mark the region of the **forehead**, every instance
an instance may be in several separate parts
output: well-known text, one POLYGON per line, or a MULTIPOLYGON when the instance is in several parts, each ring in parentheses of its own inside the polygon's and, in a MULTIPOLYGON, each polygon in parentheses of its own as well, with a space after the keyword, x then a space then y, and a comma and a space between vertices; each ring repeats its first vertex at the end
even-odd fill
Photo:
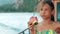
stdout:
POLYGON ((46 3, 40 3, 37 5, 37 9, 39 12, 41 8, 46 8, 50 9, 50 6, 46 3))
POLYGON ((41 8, 46 9, 50 9, 50 6, 46 3, 47 4, 40 5, 40 10, 41 8))

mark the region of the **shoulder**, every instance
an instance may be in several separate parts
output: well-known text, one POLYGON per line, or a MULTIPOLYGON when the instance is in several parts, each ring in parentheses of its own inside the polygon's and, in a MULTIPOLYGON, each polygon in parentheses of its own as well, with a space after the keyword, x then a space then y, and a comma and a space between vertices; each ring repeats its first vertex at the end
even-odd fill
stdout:
POLYGON ((60 32, 60 22, 56 22, 55 25, 56 26, 57 26, 55 30, 56 32, 60 32))
POLYGON ((59 27, 60 29, 60 22, 54 22, 54 27, 55 29, 59 27))
POLYGON ((55 22, 55 26, 56 26, 60 27, 60 22, 55 22))

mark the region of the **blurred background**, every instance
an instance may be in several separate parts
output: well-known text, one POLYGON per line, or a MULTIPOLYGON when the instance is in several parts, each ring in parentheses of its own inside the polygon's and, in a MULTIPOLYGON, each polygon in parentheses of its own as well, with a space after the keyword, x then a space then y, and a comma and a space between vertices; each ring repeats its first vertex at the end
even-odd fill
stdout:
MULTIPOLYGON (((27 28, 28 28, 27 23, 30 17, 33 16, 37 16, 39 22, 41 22, 43 20, 36 9, 39 2, 44 0, 0 0, 0 34, 17 34, 23 31, 27 28)), ((57 8, 58 12, 57 16, 58 15, 59 16, 60 12, 60 10, 58 9, 60 9, 59 6, 60 8, 60 4, 59 3, 57 7, 59 7, 57 8)), ((28 31, 26 31, 25 34, 28 34, 28 31)), ((57 0, 53 0, 51 1, 56 1, 57 0)), ((57 17, 59 20, 60 17, 58 17, 57 17)), ((45 0, 45 1, 46 1, 47 0, 45 0)), ((53 3, 54 3, 55 2, 53 2, 53 3)))
MULTIPOLYGON (((28 29, 27 23, 30 17, 33 16, 33 15, 38 17, 39 18, 39 22, 43 20, 42 19, 39 14, 36 10, 36 7, 39 2, 39 0, 0 0, 0 34, 17 34, 26 29, 27 27, 28 29)), ((25 33, 28 34, 28 32, 25 33)))
POLYGON ((59 21, 60 23, 60 1, 58 2, 57 3, 57 21, 59 21))

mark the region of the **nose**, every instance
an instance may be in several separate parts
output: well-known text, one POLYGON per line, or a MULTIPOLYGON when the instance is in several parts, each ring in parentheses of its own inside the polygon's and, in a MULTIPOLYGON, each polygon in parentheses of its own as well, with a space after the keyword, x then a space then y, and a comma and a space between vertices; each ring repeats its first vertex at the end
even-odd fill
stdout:
POLYGON ((44 9, 42 12, 43 16, 45 13, 44 9))

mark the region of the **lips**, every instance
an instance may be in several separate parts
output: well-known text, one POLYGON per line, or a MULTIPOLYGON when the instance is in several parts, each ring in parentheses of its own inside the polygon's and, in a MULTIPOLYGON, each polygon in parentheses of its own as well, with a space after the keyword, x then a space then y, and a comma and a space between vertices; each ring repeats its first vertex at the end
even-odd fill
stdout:
POLYGON ((40 16, 45 17, 47 15, 42 15, 40 16))
POLYGON ((41 15, 43 17, 47 15, 41 15))

